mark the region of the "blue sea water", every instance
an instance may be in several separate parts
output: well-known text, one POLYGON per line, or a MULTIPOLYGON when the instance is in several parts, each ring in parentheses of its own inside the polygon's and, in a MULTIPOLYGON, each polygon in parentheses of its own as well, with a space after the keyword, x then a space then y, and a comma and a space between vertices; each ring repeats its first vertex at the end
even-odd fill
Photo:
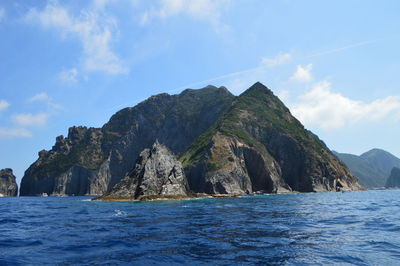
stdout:
POLYGON ((246 196, 234 198, 213 198, 179 201, 145 202, 93 202, 87 197, 40 197, 0 198, 0 265, 44 265, 48 264, 101 265, 169 265, 182 264, 197 265, 215 264, 225 265, 238 264, 242 265, 265 264, 338 264, 375 265, 400 265, 400 190, 383 190, 339 193, 322 193, 246 196))

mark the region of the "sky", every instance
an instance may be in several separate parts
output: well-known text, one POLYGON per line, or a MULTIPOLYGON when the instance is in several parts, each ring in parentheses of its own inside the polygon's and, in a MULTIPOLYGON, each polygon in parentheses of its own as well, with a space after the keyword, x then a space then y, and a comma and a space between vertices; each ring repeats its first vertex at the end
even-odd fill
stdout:
POLYGON ((341 152, 360 154, 374 148, 382 148, 399 157, 398 133, 400 129, 400 30, 400 1, 337 0, 333 1, 307 0, 83 0, 68 1, 1 0, 0 8, 0 168, 13 168, 19 182, 24 172, 38 157, 38 152, 43 149, 49 150, 54 145, 56 136, 67 135, 69 126, 80 125, 99 128, 117 111, 125 107, 133 106, 152 95, 164 92, 175 94, 187 88, 201 88, 208 85, 225 86, 236 96, 258 81, 269 87, 290 109, 293 114, 309 129, 318 135, 331 149, 341 152))

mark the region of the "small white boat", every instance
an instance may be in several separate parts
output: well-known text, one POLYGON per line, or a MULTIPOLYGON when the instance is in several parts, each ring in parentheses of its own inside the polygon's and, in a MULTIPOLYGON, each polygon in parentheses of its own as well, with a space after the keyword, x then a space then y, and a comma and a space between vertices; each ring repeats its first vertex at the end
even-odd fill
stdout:
POLYGON ((48 194, 46 193, 42 193, 42 195, 40 196, 44 197, 48 197, 48 194))

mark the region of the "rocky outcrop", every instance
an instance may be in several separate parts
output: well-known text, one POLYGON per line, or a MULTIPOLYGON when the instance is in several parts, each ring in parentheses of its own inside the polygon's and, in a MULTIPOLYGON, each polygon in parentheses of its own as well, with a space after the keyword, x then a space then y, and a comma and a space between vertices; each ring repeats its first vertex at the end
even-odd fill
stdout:
POLYGON ((0 170, 0 195, 1 197, 8 196, 17 196, 18 191, 18 187, 16 183, 16 178, 13 174, 13 173, 12 169, 7 168, 5 169, 0 170))
POLYGON ((290 188, 281 178, 281 171, 279 166, 269 153, 264 148, 256 149, 238 138, 228 137, 218 133, 212 139, 207 155, 205 155, 205 159, 195 166, 189 166, 187 169, 190 186, 195 192, 211 194, 238 194, 291 192, 290 188))
POLYGON ((298 120, 292 116, 290 112, 276 96, 261 83, 257 83, 237 98, 229 109, 213 128, 198 138, 181 158, 186 169, 190 186, 195 192, 217 194, 238 194, 260 192, 288 192, 292 191, 305 192, 332 191, 361 189, 357 179, 349 171, 314 134, 304 128, 298 120))
POLYGON ((110 151, 110 148, 106 146, 107 142, 107 133, 103 133, 100 129, 81 127, 70 127, 67 139, 62 136, 56 137, 56 143, 50 151, 43 150, 39 152, 39 159, 32 165, 28 168, 21 182, 21 189, 20 194, 23 196, 30 196, 41 195, 45 193, 49 195, 91 195, 101 193, 107 189, 110 179, 110 175, 108 169, 109 158, 106 157, 110 151))
MULTIPOLYGON (((136 198, 151 195, 186 193, 189 189, 195 193, 226 194, 301 192, 349 190, 361 188, 357 180, 317 136, 307 130, 303 126, 271 91, 260 83, 257 83, 236 98, 223 87, 218 88, 211 86, 198 90, 186 90, 177 95, 160 94, 152 97, 132 108, 126 108, 118 112, 101 128, 71 127, 66 138, 60 136, 51 150, 39 152, 39 159, 26 171, 21 184, 21 195, 59 194, 64 195, 98 195, 110 193, 125 195, 129 192, 129 197, 136 198), (181 178, 179 167, 169 174, 157 172, 171 167, 163 163, 177 164, 175 160, 168 159, 159 166, 152 164, 155 160, 159 144, 147 151, 157 140, 179 157, 184 167, 188 185, 182 190, 182 185, 176 186, 181 178), (165 183, 166 177, 171 178, 171 183, 165 183), (146 175, 141 175, 141 171, 145 171, 146 175)), ((169 155, 164 157, 173 158, 169 155)))
POLYGON ((386 186, 388 188, 392 188, 396 187, 399 188, 400 186, 400 168, 394 167, 392 170, 390 175, 387 181, 386 186))
POLYGON ((156 141, 151 149, 146 149, 142 151, 137 161, 135 166, 129 174, 117 184, 109 194, 103 197, 104 199, 111 198, 128 198, 137 199, 153 197, 187 196, 188 196, 189 190, 187 180, 181 164, 173 154, 163 145, 156 141))
POLYGON ((182 155, 194 140, 216 122, 230 105, 234 97, 226 88, 209 86, 199 90, 188 89, 177 95, 160 94, 152 97, 134 107, 125 108, 113 115, 109 121, 102 128, 70 127, 67 138, 60 136, 56 138, 56 144, 48 151, 44 150, 40 152, 38 160, 31 165, 25 173, 21 183, 21 196, 48 194, 48 195, 101 195, 111 190, 132 168, 141 151, 151 146, 157 139, 177 155, 182 155))

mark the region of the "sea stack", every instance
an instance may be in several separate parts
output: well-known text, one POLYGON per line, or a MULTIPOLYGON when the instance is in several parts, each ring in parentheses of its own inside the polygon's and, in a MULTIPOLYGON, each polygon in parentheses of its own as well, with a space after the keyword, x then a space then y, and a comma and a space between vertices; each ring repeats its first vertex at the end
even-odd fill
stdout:
POLYGON ((0 197, 12 197, 17 196, 18 191, 18 187, 16 182, 16 178, 13 174, 13 170, 9 168, 4 169, 0 170, 0 197))
POLYGON ((168 148, 156 141, 150 149, 146 149, 141 152, 135 165, 128 175, 119 182, 108 195, 104 196, 103 199, 142 199, 184 197, 189 195, 188 183, 183 169, 181 164, 168 148))
POLYGON ((400 168, 394 167, 391 172, 391 174, 388 179, 386 185, 387 189, 388 188, 400 187, 400 168))

